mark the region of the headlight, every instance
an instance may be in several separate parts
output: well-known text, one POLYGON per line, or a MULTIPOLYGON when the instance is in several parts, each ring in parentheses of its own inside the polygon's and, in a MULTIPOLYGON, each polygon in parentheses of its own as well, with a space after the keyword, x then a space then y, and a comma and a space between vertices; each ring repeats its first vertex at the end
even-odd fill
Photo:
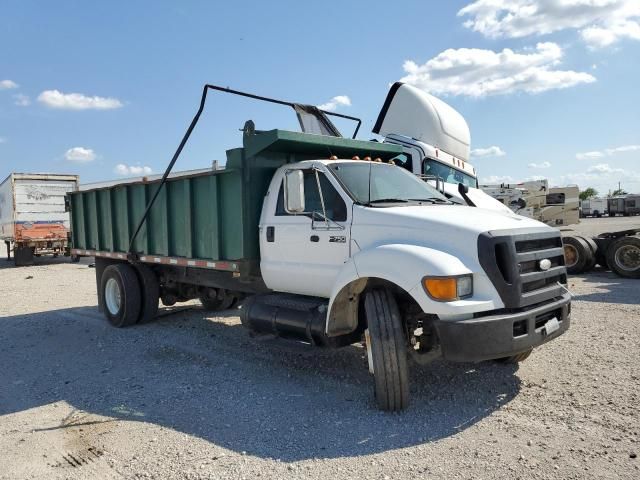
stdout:
POLYGON ((464 275, 453 277, 424 277, 422 281, 424 289, 431 298, 438 301, 451 301, 470 296, 473 292, 473 282, 472 275, 464 275))

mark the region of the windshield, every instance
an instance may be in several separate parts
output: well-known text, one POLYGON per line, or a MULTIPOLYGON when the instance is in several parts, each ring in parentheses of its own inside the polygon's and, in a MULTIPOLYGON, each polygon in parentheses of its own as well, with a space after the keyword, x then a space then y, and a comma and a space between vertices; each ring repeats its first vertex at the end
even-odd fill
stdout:
POLYGON ((423 175, 438 177, 442 178, 445 182, 455 184, 462 183, 468 187, 477 188, 477 183, 476 178, 441 162, 426 157, 423 163, 423 175))
POLYGON ((423 201, 447 201, 447 199, 434 188, 411 173, 402 168, 387 164, 371 162, 330 163, 328 167, 335 175, 356 202, 368 205, 374 203, 423 201))

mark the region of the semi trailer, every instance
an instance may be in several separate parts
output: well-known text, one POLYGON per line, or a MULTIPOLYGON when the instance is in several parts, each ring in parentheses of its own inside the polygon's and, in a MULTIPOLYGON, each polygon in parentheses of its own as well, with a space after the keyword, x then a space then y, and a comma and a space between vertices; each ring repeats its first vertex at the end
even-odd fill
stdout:
POLYGON ((67 193, 77 190, 79 179, 77 175, 18 173, 11 173, 0 185, 0 240, 4 241, 8 260, 13 252, 15 266, 33 265, 34 257, 47 254, 56 256, 68 253, 69 216, 65 208, 65 197, 67 193))
POLYGON ((73 254, 94 257, 98 303, 107 320, 115 327, 126 327, 153 319, 159 306, 198 298, 206 309, 221 311, 240 302, 240 322, 253 333, 275 335, 327 348, 364 344, 378 408, 394 411, 404 409, 409 403, 409 361, 426 364, 438 357, 460 362, 494 360, 516 363, 527 358, 533 349, 563 334, 569 328, 571 306, 560 232, 537 221, 514 214, 454 203, 438 190, 398 165, 403 149, 401 145, 342 138, 326 113, 316 107, 267 98, 206 84, 199 109, 161 179, 70 193, 73 254), (231 93, 292 107, 298 115, 302 132, 280 130, 258 131, 251 120, 244 125, 242 147, 228 150, 226 168, 169 179, 169 174, 200 117, 209 90, 231 93))

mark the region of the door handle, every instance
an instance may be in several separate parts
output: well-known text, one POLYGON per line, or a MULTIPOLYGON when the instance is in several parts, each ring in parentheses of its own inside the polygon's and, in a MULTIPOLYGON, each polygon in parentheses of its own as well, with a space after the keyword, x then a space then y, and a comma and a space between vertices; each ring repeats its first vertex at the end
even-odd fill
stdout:
POLYGON ((275 227, 273 226, 268 226, 266 230, 266 241, 269 242, 274 242, 275 238, 275 227))
POLYGON ((310 241, 313 242, 319 242, 319 236, 317 235, 313 235, 310 237, 310 241))

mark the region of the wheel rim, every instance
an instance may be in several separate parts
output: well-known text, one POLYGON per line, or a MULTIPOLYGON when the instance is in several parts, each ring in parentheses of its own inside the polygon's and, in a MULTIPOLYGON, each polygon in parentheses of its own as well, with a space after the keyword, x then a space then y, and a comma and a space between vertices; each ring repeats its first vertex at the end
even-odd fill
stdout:
POLYGON ((624 245, 616 250, 615 255, 615 261, 617 266, 621 269, 625 271, 631 272, 640 269, 640 248, 633 245, 624 245))
POLYGON ((564 247, 565 265, 567 267, 573 267, 577 263, 578 259, 578 254, 577 249, 573 246, 568 244, 564 244, 563 249, 564 247))
POLYGON ((105 300, 106 307, 110 314, 115 315, 119 312, 121 305, 121 295, 119 286, 117 282, 114 278, 109 278, 106 283, 104 292, 105 300))

